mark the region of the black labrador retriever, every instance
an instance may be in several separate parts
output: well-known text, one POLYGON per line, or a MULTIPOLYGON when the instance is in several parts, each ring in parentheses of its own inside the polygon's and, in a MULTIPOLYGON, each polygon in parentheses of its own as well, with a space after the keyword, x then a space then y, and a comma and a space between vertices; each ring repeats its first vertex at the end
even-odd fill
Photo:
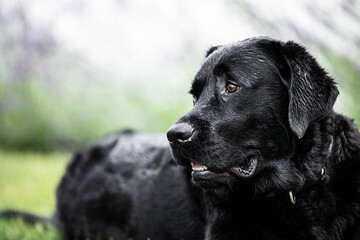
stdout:
POLYGON ((264 37, 260 37, 211 48, 195 78, 190 92, 194 98, 194 108, 184 115, 168 130, 167 137, 171 147, 163 136, 128 132, 113 134, 74 156, 57 190, 57 210, 53 219, 60 222, 68 239, 100 238, 152 240, 173 239, 240 240, 287 240, 292 239, 313 240, 360 240, 360 135, 353 121, 332 111, 338 92, 334 82, 303 47, 293 42, 283 42, 264 37))

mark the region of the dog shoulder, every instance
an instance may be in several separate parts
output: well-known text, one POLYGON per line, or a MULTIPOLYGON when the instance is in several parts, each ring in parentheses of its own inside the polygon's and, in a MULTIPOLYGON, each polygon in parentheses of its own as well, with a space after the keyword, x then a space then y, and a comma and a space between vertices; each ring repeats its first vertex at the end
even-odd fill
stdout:
POLYGON ((358 129, 356 125, 353 120, 340 114, 336 114, 336 116, 334 120, 335 124, 334 138, 333 149, 333 153, 336 160, 337 158, 337 163, 340 164, 344 161, 347 162, 351 162, 355 163, 360 164, 360 134, 358 129))

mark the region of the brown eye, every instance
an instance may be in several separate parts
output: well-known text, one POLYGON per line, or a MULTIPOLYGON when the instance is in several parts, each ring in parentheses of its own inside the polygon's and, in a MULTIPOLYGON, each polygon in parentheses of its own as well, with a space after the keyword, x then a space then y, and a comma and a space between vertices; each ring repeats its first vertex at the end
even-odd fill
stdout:
POLYGON ((239 88, 239 87, 233 84, 229 83, 228 83, 226 87, 226 90, 228 93, 232 93, 238 90, 239 88))

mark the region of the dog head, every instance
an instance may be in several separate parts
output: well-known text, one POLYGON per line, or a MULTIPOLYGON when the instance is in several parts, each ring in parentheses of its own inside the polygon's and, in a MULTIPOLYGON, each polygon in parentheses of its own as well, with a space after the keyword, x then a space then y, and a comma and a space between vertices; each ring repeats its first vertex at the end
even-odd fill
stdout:
POLYGON ((253 38, 227 45, 214 47, 209 50, 205 59, 193 82, 190 92, 193 96, 194 102, 194 107, 177 121, 168 131, 167 135, 174 158, 181 165, 193 165, 192 180, 196 185, 206 188, 216 188, 246 186, 257 186, 265 189, 278 188, 291 189, 304 183, 304 179, 291 160, 295 150, 294 146, 296 139, 302 138, 311 124, 327 115, 331 110, 338 94, 337 89, 333 81, 304 48, 293 42, 282 42, 267 38, 253 38))

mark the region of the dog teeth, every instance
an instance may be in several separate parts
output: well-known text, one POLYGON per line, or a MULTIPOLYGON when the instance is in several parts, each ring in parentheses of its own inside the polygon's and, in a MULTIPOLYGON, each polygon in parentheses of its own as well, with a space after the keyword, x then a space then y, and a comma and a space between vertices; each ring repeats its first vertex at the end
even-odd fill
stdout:
POLYGON ((204 171, 207 169, 205 168, 201 167, 203 168, 192 168, 193 171, 204 171))
POLYGON ((200 171, 204 171, 208 170, 208 167, 207 167, 203 165, 198 164, 191 162, 192 170, 197 172, 200 171))
POLYGON ((193 167, 192 170, 195 171, 204 171, 208 169, 208 168, 204 166, 202 167, 193 167))

